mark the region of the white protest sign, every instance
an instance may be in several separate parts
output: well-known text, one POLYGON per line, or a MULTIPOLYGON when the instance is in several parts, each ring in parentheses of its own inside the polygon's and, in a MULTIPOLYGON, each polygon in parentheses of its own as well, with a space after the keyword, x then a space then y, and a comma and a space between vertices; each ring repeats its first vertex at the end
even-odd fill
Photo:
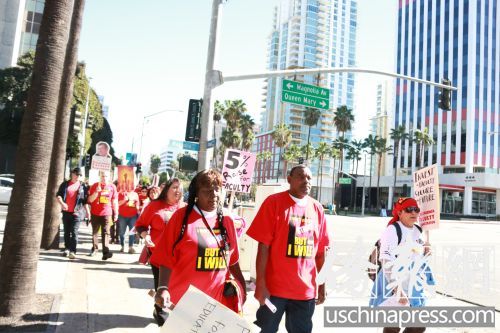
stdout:
POLYGON ((91 169, 94 169, 104 171, 110 171, 111 168, 112 160, 111 156, 102 156, 95 154, 92 158, 91 165, 91 169))
POLYGON ((188 290, 179 301, 160 330, 161 333, 182 332, 214 332, 245 333, 257 332, 260 330, 254 325, 249 323, 242 317, 191 285, 188 290))
POLYGON ((233 149, 226 149, 222 171, 223 179, 223 186, 226 191, 233 191, 237 192, 250 193, 250 189, 256 160, 256 155, 247 151, 241 151, 233 149))
POLYGON ((440 213, 439 185, 437 164, 421 169, 413 173, 414 191, 414 198, 418 203, 420 210, 418 221, 423 230, 435 229, 439 227, 440 213))

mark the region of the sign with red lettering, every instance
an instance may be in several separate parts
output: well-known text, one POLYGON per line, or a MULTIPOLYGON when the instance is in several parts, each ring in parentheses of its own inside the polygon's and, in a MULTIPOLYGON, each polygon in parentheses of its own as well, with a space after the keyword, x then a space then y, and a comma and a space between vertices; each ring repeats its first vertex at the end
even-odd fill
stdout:
POLYGON ((414 198, 418 203, 420 210, 418 221, 423 230, 435 229, 439 227, 440 215, 439 184, 437 164, 421 169, 413 173, 414 191, 414 198))

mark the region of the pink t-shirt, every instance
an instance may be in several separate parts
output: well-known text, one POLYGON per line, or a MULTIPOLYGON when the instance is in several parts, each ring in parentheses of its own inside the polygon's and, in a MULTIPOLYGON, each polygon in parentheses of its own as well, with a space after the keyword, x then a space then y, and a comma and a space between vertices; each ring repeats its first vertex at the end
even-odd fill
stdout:
POLYGON ((259 242, 269 246, 269 256, 266 271, 266 286, 271 295, 284 298, 298 300, 307 300, 316 298, 316 267, 315 256, 324 255, 325 248, 329 245, 329 238, 326 226, 326 222, 321 204, 308 196, 304 206, 297 204, 292 198, 287 191, 270 196, 264 201, 246 234, 259 242))
MULTIPOLYGON (((150 260, 153 265, 171 268, 171 274, 168 286, 172 302, 176 304, 191 284, 218 301, 222 302, 223 285, 227 274, 227 266, 215 238, 206 227, 199 213, 193 210, 189 216, 185 233, 182 239, 173 250, 173 246, 179 236, 183 219, 187 208, 183 207, 179 209, 173 214, 162 235, 150 260)), ((230 216, 224 216, 223 223, 226 228, 230 247, 228 257, 229 267, 239 260, 238 244, 234 225, 230 216)), ((220 244, 222 244, 219 230, 215 227, 218 223, 216 216, 206 216, 208 224, 213 230, 220 244)))

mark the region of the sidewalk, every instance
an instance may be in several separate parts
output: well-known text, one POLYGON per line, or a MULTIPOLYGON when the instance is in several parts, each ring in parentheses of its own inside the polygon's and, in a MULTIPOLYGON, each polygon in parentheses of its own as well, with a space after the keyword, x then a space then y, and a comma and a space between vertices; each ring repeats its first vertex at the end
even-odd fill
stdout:
MULTIPOLYGON (((120 245, 111 245, 111 249, 114 253, 113 257, 106 261, 101 261, 101 253, 92 258, 87 256, 91 246, 90 228, 83 226, 81 230, 81 235, 78 258, 72 261, 61 256, 61 252, 53 251, 43 251, 40 255, 37 286, 37 292, 60 294, 59 308, 54 308, 59 314, 55 328, 52 332, 62 333, 105 332, 160 332, 152 317, 152 298, 147 295, 148 290, 153 287, 153 280, 150 268, 137 264, 139 254, 118 253, 120 245)), ((350 332, 382 332, 382 329, 370 328, 358 328, 348 329, 344 328, 332 329, 323 327, 323 307, 319 306, 316 310, 314 317, 314 332, 329 332, 333 331, 350 332)), ((245 318, 250 322, 254 321, 258 303, 253 297, 253 292, 250 291, 245 306, 245 318)), ((439 333, 450 332, 495 332, 495 329, 437 329, 433 328, 426 331, 439 333)), ((338 296, 327 300, 326 305, 366 305, 338 296)), ((449 299, 439 300, 439 305, 470 305, 465 303, 449 299)), ((279 332, 286 332, 283 321, 279 332)))

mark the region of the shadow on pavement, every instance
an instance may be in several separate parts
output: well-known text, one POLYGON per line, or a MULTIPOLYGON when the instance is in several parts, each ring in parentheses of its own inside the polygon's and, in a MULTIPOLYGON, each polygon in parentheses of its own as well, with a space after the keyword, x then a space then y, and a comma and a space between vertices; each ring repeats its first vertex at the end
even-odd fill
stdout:
MULTIPOLYGON (((104 265, 108 263, 113 265, 117 264, 122 265, 129 265, 132 263, 113 261, 113 258, 109 259, 106 261, 101 260, 102 254, 103 253, 99 252, 92 258, 88 256, 88 252, 77 252, 77 258, 73 261, 81 263, 86 263, 98 265, 104 265)), ((62 255, 62 252, 41 252, 39 255, 39 260, 44 261, 72 261, 62 255)))
POLYGON ((111 329, 130 328, 144 328, 155 321, 151 318, 147 318, 138 316, 115 314, 81 313, 64 313, 58 318, 56 323, 52 322, 45 324, 29 324, 29 322, 38 322, 47 320, 47 314, 26 314, 21 318, 27 324, 14 327, 6 325, 0 325, 0 332, 55 332, 57 327, 57 332, 68 332, 72 333, 81 332, 91 332, 89 331, 100 332, 111 329), (84 323, 93 323, 87 327, 84 327, 84 323), (60 322, 61 318, 66 321, 60 322), (81 326, 75 325, 80 322, 81 326))

